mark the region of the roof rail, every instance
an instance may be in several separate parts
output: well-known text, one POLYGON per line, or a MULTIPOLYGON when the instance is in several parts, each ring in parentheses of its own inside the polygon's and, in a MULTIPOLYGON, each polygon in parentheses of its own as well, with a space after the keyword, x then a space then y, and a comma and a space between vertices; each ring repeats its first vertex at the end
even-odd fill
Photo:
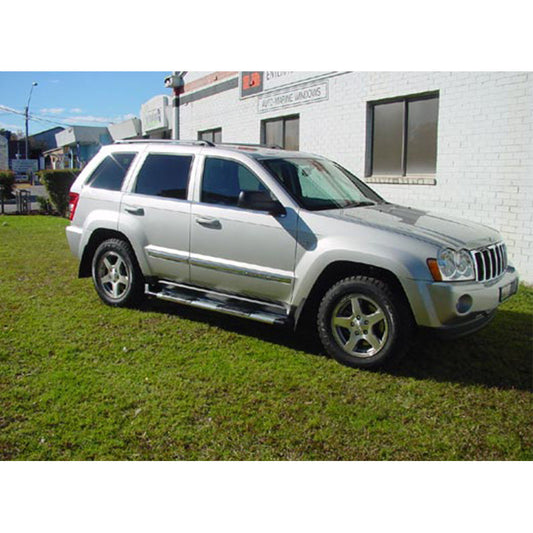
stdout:
POLYGON ((215 144, 209 141, 205 140, 181 140, 159 139, 127 139, 125 140, 118 140, 114 141, 114 144, 135 144, 139 143, 162 144, 191 145, 206 146, 210 146, 214 148, 215 144))
POLYGON ((283 148, 278 145, 273 144, 269 145, 263 144, 238 143, 236 142, 228 143, 226 143, 217 143, 216 146, 238 146, 249 147, 266 148, 270 149, 283 150, 283 148))

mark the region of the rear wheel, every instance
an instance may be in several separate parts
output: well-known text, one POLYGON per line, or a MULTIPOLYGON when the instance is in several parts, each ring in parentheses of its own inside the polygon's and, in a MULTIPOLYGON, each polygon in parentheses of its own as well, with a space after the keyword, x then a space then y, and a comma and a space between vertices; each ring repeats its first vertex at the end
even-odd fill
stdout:
POLYGON ((100 244, 94 255, 92 263, 92 276, 96 291, 104 303, 111 306, 122 307, 129 307, 138 305, 144 299, 144 279, 136 260, 134 253, 129 243, 119 239, 109 239, 100 244))
POLYGON ((318 315, 318 330, 323 345, 328 354, 344 365, 361 368, 376 368, 402 356, 408 348, 413 332, 413 322, 410 311, 404 301, 391 291, 383 281, 365 276, 356 276, 341 280, 326 293, 320 305, 318 315))

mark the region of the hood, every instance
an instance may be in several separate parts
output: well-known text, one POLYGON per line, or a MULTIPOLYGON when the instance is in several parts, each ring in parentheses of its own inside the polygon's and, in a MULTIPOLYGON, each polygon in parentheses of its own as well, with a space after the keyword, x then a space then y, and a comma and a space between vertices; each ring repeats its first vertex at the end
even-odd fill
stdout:
POLYGON ((498 242, 502 238, 497 231, 487 226, 462 219, 449 217, 403 206, 388 203, 374 205, 335 210, 321 211, 320 214, 330 217, 404 235, 419 239, 439 247, 443 247, 475 249, 498 242))

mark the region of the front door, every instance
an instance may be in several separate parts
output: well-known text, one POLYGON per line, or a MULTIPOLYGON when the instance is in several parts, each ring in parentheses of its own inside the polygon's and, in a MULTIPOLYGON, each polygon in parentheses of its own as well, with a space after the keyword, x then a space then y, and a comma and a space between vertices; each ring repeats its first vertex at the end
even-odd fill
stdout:
POLYGON ((289 302, 294 279, 297 215, 292 209, 282 216, 274 216, 265 212, 239 208, 237 204, 240 191, 265 191, 266 187, 248 167, 235 160, 213 157, 206 157, 204 165, 199 202, 192 204, 191 219, 191 243, 190 264, 191 282, 199 286, 276 302, 289 302))

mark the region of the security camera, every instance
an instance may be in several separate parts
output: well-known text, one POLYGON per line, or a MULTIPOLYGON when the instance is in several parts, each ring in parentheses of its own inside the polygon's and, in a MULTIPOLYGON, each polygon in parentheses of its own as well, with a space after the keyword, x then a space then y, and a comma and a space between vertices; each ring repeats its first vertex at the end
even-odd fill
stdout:
POLYGON ((186 73, 184 72, 178 72, 180 73, 170 75, 170 76, 166 77, 164 81, 165 83, 165 87, 170 88, 178 88, 183 86, 184 82, 184 81, 182 76, 186 73))

